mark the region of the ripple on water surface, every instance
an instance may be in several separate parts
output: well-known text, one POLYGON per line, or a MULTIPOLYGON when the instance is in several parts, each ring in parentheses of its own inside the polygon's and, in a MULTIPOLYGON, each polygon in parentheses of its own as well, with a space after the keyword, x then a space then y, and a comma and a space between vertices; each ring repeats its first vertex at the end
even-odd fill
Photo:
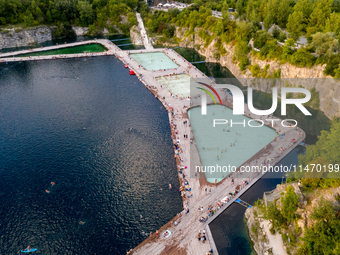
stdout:
POLYGON ((19 250, 29 245, 38 248, 37 254, 123 254, 143 240, 142 231, 154 231, 175 216, 181 209, 178 180, 171 141, 168 117, 160 102, 141 84, 135 76, 130 76, 122 63, 115 58, 110 56, 93 58, 53 60, 37 62, 12 63, 0 65, 1 82, 0 87, 0 154, 0 202, 0 254, 17 254, 19 250), (172 190, 167 189, 169 182, 173 185, 172 190))

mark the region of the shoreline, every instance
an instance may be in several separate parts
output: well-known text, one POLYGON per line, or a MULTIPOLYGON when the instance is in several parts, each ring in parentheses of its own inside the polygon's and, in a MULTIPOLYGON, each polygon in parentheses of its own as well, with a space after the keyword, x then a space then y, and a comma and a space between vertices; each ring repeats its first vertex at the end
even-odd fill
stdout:
MULTIPOLYGON (((168 112, 170 126, 173 144, 177 144, 177 139, 181 138, 179 145, 181 151, 178 157, 175 157, 180 184, 182 185, 185 179, 189 182, 193 196, 189 197, 183 198, 183 208, 190 210, 187 216, 184 210, 166 224, 160 228, 159 237, 154 233, 133 249, 133 254, 176 254, 177 250, 181 250, 182 254, 199 254, 203 251, 207 251, 213 248, 214 254, 218 254, 212 236, 210 232, 209 223, 215 219, 218 215, 226 209, 243 193, 247 190, 259 179, 264 176, 260 174, 246 173, 237 172, 232 174, 232 177, 237 179, 235 184, 230 183, 228 176, 216 184, 207 182, 204 172, 198 178, 193 176, 190 167, 190 162, 201 163, 200 157, 187 113, 189 109, 200 104, 200 98, 187 100, 178 98, 171 96, 171 92, 161 85, 156 79, 156 77, 172 75, 176 75, 184 73, 191 77, 204 78, 209 78, 192 65, 188 68, 188 61, 173 50, 161 48, 157 49, 123 51, 111 42, 105 39, 93 40, 101 44, 109 50, 103 53, 71 54, 64 56, 59 55, 15 58, 12 58, 8 61, 24 61, 95 56, 114 55, 135 72, 137 77, 163 105, 168 112), (170 70, 165 70, 149 71, 139 66, 137 62, 129 56, 129 52, 133 53, 150 52, 162 52, 177 63, 180 67, 170 70), (216 207, 216 202, 220 201, 231 192, 240 189, 242 180, 246 180, 250 183, 238 192, 240 193, 220 208, 216 207), (207 242, 203 244, 197 241, 196 235, 201 228, 206 229, 208 237, 207 242), (215 215, 209 218, 207 222, 203 223, 197 221, 208 213, 207 208, 212 208, 212 204, 216 211, 215 215), (167 229, 171 230, 172 234, 169 238, 162 238, 162 231, 167 229), (204 206, 204 212, 197 210, 197 206, 204 206), (189 138, 182 138, 184 134, 190 134, 189 138), (205 189, 212 189, 212 192, 206 193, 205 189), (172 223, 178 221, 177 227, 172 223), (194 139, 191 146, 190 138, 194 139), (175 133, 179 132, 179 138, 175 133), (182 123, 187 120, 187 124, 182 123), (194 155, 194 159, 189 157, 194 155), (182 177, 184 173, 186 178, 182 177), (181 161, 180 158, 185 159, 181 161)), ((263 161, 270 157, 272 152, 283 146, 288 148, 281 152, 279 157, 274 160, 273 165, 277 163, 304 139, 305 133, 301 130, 302 136, 297 136, 293 129, 289 128, 280 128, 286 132, 284 139, 275 139, 264 148, 258 152, 241 166, 254 164, 255 160, 263 161), (296 146, 290 145, 291 138, 296 138, 296 146)), ((232 103, 231 98, 228 94, 224 95, 222 104, 232 109, 232 103)), ((257 116, 249 114, 249 118, 258 118, 257 116)), ((86 43, 94 43, 92 41, 86 43)), ((80 45, 85 43, 81 42, 80 45)))

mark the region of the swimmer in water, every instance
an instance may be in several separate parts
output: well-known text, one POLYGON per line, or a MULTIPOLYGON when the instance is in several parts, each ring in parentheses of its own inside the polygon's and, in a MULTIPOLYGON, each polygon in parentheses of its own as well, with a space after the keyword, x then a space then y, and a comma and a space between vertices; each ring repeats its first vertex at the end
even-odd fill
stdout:
POLYGON ((79 221, 80 226, 81 225, 84 225, 86 223, 82 221, 79 221))
POLYGON ((172 187, 172 185, 170 183, 169 186, 170 190, 172 187))
POLYGON ((50 191, 46 190, 45 191, 46 193, 50 193, 50 191))
POLYGON ((52 187, 54 185, 56 184, 53 182, 51 182, 52 187))

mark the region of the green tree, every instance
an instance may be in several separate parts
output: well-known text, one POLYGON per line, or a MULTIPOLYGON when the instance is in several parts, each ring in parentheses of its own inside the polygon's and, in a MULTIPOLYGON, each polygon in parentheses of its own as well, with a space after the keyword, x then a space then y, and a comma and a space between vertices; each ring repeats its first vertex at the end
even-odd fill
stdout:
POLYGON ((331 7, 333 0, 318 0, 314 5, 313 11, 310 16, 309 21, 309 27, 315 27, 317 32, 323 30, 325 23, 326 19, 330 17, 331 11, 331 7))
POLYGON ((219 36, 221 35, 224 29, 223 26, 223 21, 221 20, 219 20, 216 25, 215 30, 216 35, 219 36))
POLYGON ((254 47, 261 49, 266 43, 269 40, 273 38, 265 31, 261 31, 263 30, 259 31, 255 34, 254 45, 254 47))
POLYGON ((27 9, 23 22, 24 20, 24 24, 27 26, 32 26, 34 21, 34 19, 32 13, 28 10, 27 9))
POLYGON ((298 11, 295 12, 289 15, 287 26, 287 30, 290 32, 289 36, 295 40, 297 40, 301 34, 304 29, 303 20, 304 20, 303 13, 304 12, 298 11))
POLYGON ((47 10, 46 14, 46 18, 48 23, 52 23, 53 20, 52 17, 50 10, 47 10))
POLYGON ((80 16, 81 24, 84 26, 86 26, 93 23, 93 19, 94 15, 92 8, 92 5, 87 1, 79 1, 77 5, 77 8, 79 12, 80 16))
POLYGON ((235 50, 235 55, 237 59, 242 59, 240 58, 246 57, 250 50, 249 46, 248 48, 248 43, 245 41, 239 41, 241 42, 237 42, 235 50))
POLYGON ((282 225, 286 224, 285 223, 285 219, 276 205, 276 202, 272 203, 271 203, 267 206, 266 215, 265 215, 267 219, 271 222, 273 228, 276 229, 281 229, 282 225))
POLYGON ((296 51, 289 59, 289 62, 294 65, 301 67, 306 67, 304 66, 312 67, 315 63, 316 58, 312 55, 310 53, 306 48, 302 47, 296 51))
POLYGON ((286 194, 285 196, 281 198, 282 206, 281 213, 284 218, 286 218, 289 223, 292 222, 295 218, 295 213, 297 210, 299 201, 299 197, 295 192, 292 186, 289 185, 286 189, 286 194))
POLYGON ((36 19, 41 23, 45 22, 44 21, 44 16, 40 8, 38 7, 40 6, 37 6, 35 12, 36 19))
POLYGON ((312 36, 312 40, 311 47, 315 47, 316 53, 320 56, 325 56, 323 55, 331 56, 336 51, 339 49, 339 43, 334 32, 329 32, 325 33, 319 32, 313 35, 312 36))
POLYGON ((302 238, 303 242, 301 247, 298 252, 298 254, 339 254, 340 248, 339 244, 340 238, 340 220, 336 216, 335 211, 330 201, 328 201, 322 198, 320 201, 319 206, 315 208, 311 216, 315 223, 311 228, 306 229, 304 238, 302 238))
POLYGON ((332 13, 331 12, 330 17, 328 17, 325 23, 324 33, 325 32, 334 32, 338 37, 340 34, 340 14, 338 13, 332 13))

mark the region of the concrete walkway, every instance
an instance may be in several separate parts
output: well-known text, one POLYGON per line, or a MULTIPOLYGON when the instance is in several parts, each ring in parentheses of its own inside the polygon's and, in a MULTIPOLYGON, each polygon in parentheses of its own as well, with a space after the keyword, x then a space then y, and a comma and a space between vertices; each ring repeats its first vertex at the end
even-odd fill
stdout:
POLYGON ((30 50, 24 50, 0 54, 0 62, 10 62, 23 61, 40 60, 53 59, 66 58, 87 57, 96 56, 113 55, 117 55, 120 49, 110 41, 106 39, 96 39, 98 40, 93 40, 64 44, 45 47, 37 48, 30 50), (16 57, 19 55, 33 53, 41 52, 77 46, 89 44, 93 44, 94 43, 98 43, 103 45, 107 50, 103 52, 91 53, 64 54, 56 55, 37 56, 27 57, 16 57))
MULTIPOLYGON (((135 250, 133 254, 177 254, 171 252, 180 249, 185 250, 186 254, 203 255, 214 246, 213 240, 208 238, 206 243, 198 242, 197 237, 199 230, 208 229, 207 223, 203 224, 199 222, 199 218, 208 215, 208 207, 217 208, 216 203, 227 196, 231 192, 235 191, 236 187, 244 188, 238 195, 239 195, 251 187, 262 175, 258 173, 235 173, 232 177, 236 179, 234 184, 227 178, 217 185, 206 182, 204 177, 200 178, 195 177, 190 170, 190 162, 194 165, 201 165, 198 151, 195 142, 191 145, 189 138, 184 140, 183 135, 187 134, 194 139, 189 120, 187 118, 187 107, 191 104, 200 104, 200 99, 183 99, 172 97, 169 91, 164 87, 159 84, 155 78, 161 76, 185 73, 194 78, 208 78, 173 50, 167 49, 156 49, 152 50, 141 50, 131 51, 131 53, 138 52, 151 52, 160 51, 166 54, 178 64, 179 68, 168 70, 149 71, 140 66, 137 62, 129 57, 128 52, 122 52, 123 57, 122 60, 128 64, 138 75, 140 79, 161 101, 166 108, 170 110, 169 106, 173 107, 173 111, 176 115, 169 114, 169 122, 178 125, 174 131, 178 131, 177 135, 173 136, 174 143, 180 138, 180 158, 186 159, 184 162, 180 162, 180 166, 188 166, 183 171, 191 187, 191 192, 186 192, 186 197, 190 196, 192 192, 193 196, 184 200, 184 206, 188 204, 189 213, 185 215, 184 210, 177 226, 173 225, 168 229, 173 233, 170 237, 166 238, 162 237, 156 238, 151 236, 149 242, 135 250), (243 186, 242 183, 246 179, 250 184, 243 186), (203 206, 203 212, 197 209, 203 206), (183 121, 188 121, 188 124, 184 124, 183 121), (209 192, 204 192, 206 188, 209 192)), ((244 165, 259 165, 265 161, 270 161, 271 165, 275 164, 280 160, 294 148, 305 138, 304 132, 300 129, 296 130, 290 127, 277 126, 273 128, 279 133, 286 133, 282 140, 277 138, 259 152, 252 159, 247 161, 244 165), (297 140, 294 144, 290 141, 293 139, 297 140), (284 151, 280 148, 286 148, 284 151)), ((224 95, 223 101, 225 105, 232 107, 231 96, 220 91, 219 95, 224 95)), ((259 119, 261 117, 253 115, 245 106, 247 116, 253 118, 259 119)), ((224 209, 232 203, 230 202, 222 207, 224 209)), ((178 178, 183 179, 180 173, 178 178)), ((214 255, 218 254, 215 249, 214 255)), ((223 211, 221 208, 218 213, 223 211)), ((232 200, 236 200, 237 196, 232 200)), ((213 220, 214 216, 209 221, 213 220)))

